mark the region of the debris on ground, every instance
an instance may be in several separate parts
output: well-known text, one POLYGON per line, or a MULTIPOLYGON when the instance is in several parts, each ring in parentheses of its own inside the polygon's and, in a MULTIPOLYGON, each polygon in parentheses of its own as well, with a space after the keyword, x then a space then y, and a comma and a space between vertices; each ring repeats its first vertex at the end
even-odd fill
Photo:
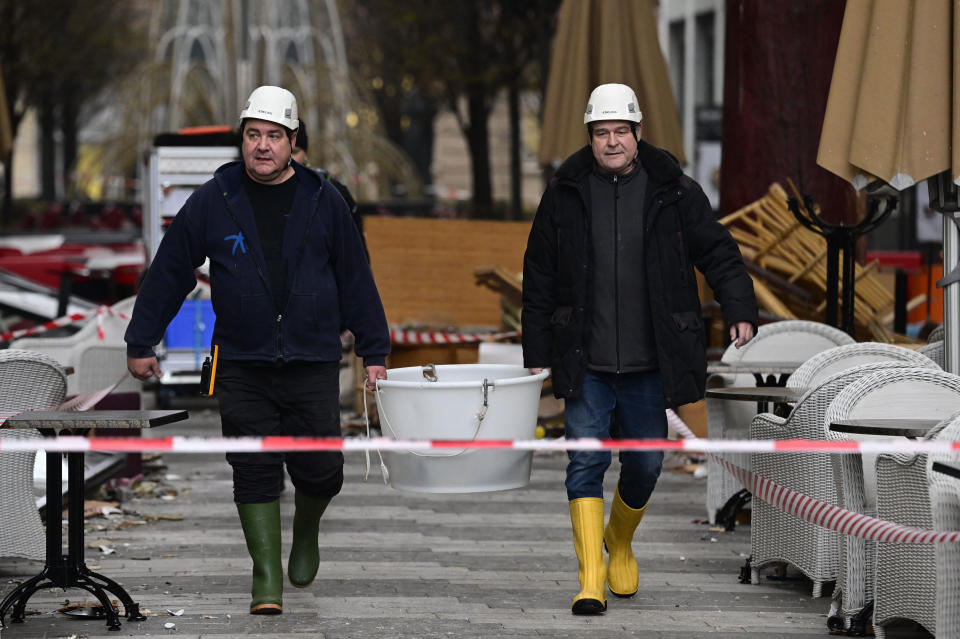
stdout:
MULTIPOLYGON (((102 619, 107 616, 100 601, 77 602, 71 602, 66 599, 64 605, 55 611, 72 617, 102 619)), ((111 600, 111 604, 114 610, 118 610, 118 600, 111 600)))

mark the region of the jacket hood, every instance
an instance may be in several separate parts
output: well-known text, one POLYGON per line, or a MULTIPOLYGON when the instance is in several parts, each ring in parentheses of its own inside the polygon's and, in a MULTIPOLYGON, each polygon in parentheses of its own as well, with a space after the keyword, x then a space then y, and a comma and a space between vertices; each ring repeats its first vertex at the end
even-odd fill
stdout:
MULTIPOLYGON (((652 180, 657 183, 663 183, 680 177, 683 173, 674 156, 665 150, 654 146, 641 139, 638 143, 638 160, 645 169, 652 180)), ((590 145, 586 145, 567 158, 558 169, 555 175, 557 179, 578 181, 584 178, 596 163, 590 145)))
MULTIPOLYGON (((221 166, 214 172, 214 178, 222 191, 233 192, 242 187, 245 169, 242 160, 235 160, 221 166)), ((323 180, 318 173, 303 166, 296 162, 292 162, 291 166, 293 166, 300 183, 312 188, 322 189, 323 180)))

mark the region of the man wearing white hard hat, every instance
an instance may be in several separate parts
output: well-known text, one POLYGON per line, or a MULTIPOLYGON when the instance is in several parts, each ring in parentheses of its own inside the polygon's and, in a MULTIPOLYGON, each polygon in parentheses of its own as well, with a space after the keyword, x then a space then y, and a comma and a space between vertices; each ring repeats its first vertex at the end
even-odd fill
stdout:
MULTIPOLYGON (((731 339, 740 347, 754 336, 758 315, 753 286, 735 241, 717 220, 700 186, 684 174, 672 155, 641 140, 642 114, 632 88, 622 84, 603 84, 590 94, 584 117, 589 143, 564 161, 549 184, 534 219, 524 259, 522 333, 524 364, 535 372, 551 367, 554 393, 565 399, 566 437, 609 439, 614 419, 621 438, 664 438, 667 433, 665 409, 703 398, 706 376, 705 337, 694 267, 702 272, 719 300, 731 339)), ((662 452, 625 451, 620 454, 620 474, 606 528, 604 524, 603 476, 612 461, 609 451, 570 451, 566 482, 580 586, 572 605, 573 614, 599 614, 607 610, 606 589, 618 597, 630 597, 638 591, 638 567, 630 545, 661 471, 662 452)))
MULTIPOLYGON (((326 179, 290 159, 299 124, 296 100, 291 92, 280 87, 262 86, 253 91, 240 112, 241 159, 218 168, 212 179, 191 195, 166 232, 141 287, 126 335, 129 371, 142 381, 162 375, 154 350, 186 296, 196 285, 194 271, 209 257, 211 296, 216 318, 211 347, 215 377, 211 384, 218 399, 224 436, 286 436, 339 437, 339 369, 342 329, 350 329, 355 336, 355 352, 364 359, 368 386, 386 377, 385 360, 390 344, 384 311, 357 231, 344 200, 326 179)), ((233 470, 234 496, 248 549, 253 561, 251 614, 281 614, 283 582, 279 497, 285 466, 295 488, 296 507, 287 573, 292 586, 304 588, 314 580, 319 564, 318 534, 320 517, 343 483, 343 455, 338 452, 302 452, 294 453, 226 453, 233 470)))

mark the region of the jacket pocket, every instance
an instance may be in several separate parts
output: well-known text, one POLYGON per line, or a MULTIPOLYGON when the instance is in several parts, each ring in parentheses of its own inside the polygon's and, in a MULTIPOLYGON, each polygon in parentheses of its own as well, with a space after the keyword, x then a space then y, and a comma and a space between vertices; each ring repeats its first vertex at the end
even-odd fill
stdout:
POLYGON ((699 312, 692 311, 687 311, 670 314, 678 331, 684 331, 691 330, 698 331, 702 330, 702 318, 699 312))
POLYGON ((669 347, 672 354, 669 373, 664 383, 672 402, 676 404, 694 401, 703 396, 706 373, 706 353, 702 314, 696 311, 671 313, 671 318, 676 330, 672 336, 672 343, 669 347))
POLYGON ((562 306, 556 308, 550 318, 550 324, 554 326, 561 327, 568 325, 572 315, 573 308, 570 306, 562 306))

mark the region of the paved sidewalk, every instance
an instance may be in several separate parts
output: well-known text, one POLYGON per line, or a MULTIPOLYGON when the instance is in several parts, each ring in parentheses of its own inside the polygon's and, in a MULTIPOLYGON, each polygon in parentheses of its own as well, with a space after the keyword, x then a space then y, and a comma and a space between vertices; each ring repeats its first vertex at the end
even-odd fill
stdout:
MULTIPOLYGON (((183 637, 400 638, 625 637, 672 638, 825 637, 829 598, 811 599, 806 580, 768 581, 761 585, 740 585, 737 575, 749 551, 749 525, 729 533, 713 533, 703 524, 705 480, 666 468, 634 544, 641 568, 639 593, 631 599, 610 598, 605 616, 577 617, 570 613, 570 601, 578 589, 568 510, 563 485, 565 454, 547 453, 535 455, 531 484, 520 490, 460 495, 405 494, 384 485, 374 453, 369 480, 364 482, 364 455, 348 454, 344 489, 321 521, 321 573, 308 589, 285 588, 283 616, 269 617, 248 615, 250 567, 232 499, 230 470, 221 454, 165 455, 169 483, 180 492, 174 500, 135 499, 123 505, 143 515, 183 515, 183 521, 162 520, 114 531, 87 530, 87 543, 104 542, 117 551, 109 556, 88 548, 87 564, 125 585, 140 606, 155 613, 184 610, 181 616, 151 616, 142 622, 124 622, 120 632, 108 632, 102 620, 74 620, 54 611, 67 599, 88 601, 85 591, 42 591, 29 600, 27 621, 0 632, 1 639, 69 637, 92 639, 171 636, 183 637)), ((191 421, 159 429, 154 435, 219 435, 217 413, 192 406, 191 421)), ((39 563, 1 560, 0 593, 39 569, 39 563)), ((282 499, 285 549, 289 549, 293 496, 289 487, 282 499)), ((906 627, 887 636, 901 638, 930 636, 906 627)), ((607 491, 612 494, 615 472, 609 472, 607 491)), ((668 455, 668 465, 684 461, 668 455)))

